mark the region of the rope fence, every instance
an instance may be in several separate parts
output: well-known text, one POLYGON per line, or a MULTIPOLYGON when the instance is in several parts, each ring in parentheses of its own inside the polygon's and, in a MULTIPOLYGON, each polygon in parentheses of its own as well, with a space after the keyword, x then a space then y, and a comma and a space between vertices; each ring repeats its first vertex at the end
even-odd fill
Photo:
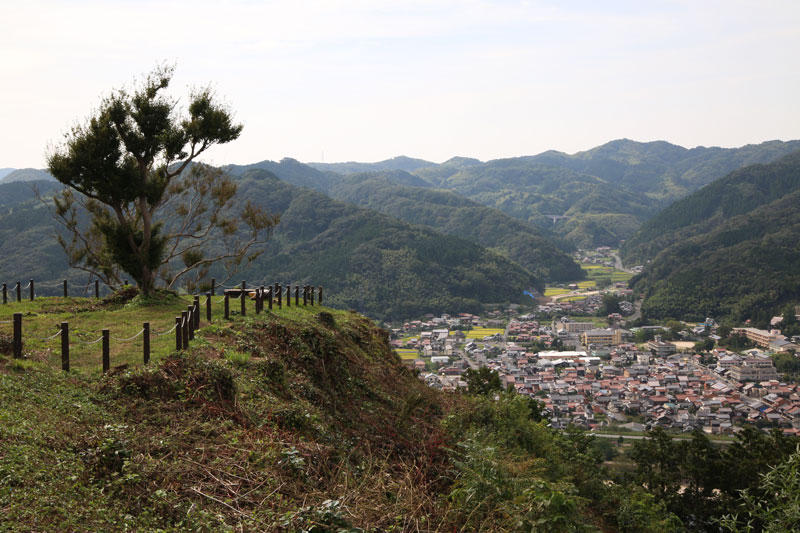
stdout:
MULTIPOLYGON (((247 282, 243 281, 240 285, 225 289, 222 297, 216 300, 213 290, 205 294, 205 313, 201 310, 200 296, 194 296, 191 304, 175 318, 175 323, 170 329, 160 332, 151 330, 149 322, 144 322, 142 328, 135 334, 127 338, 111 337, 109 329, 103 329, 100 337, 93 340, 83 340, 77 337, 90 335, 86 332, 80 333, 73 332, 75 337, 71 344, 89 346, 102 342, 102 364, 104 374, 110 370, 110 342, 126 344, 142 336, 142 355, 144 364, 149 364, 151 349, 151 337, 157 338, 175 333, 175 349, 179 351, 187 349, 201 323, 201 315, 205 314, 205 321, 212 323, 212 302, 223 303, 223 315, 225 320, 230 320, 235 313, 231 308, 232 300, 238 300, 238 314, 243 317, 247 314, 247 301, 252 301, 255 314, 259 314, 267 310, 301 305, 301 293, 303 306, 322 304, 323 294, 323 287, 291 285, 283 286, 277 282, 271 285, 259 284, 255 287, 247 288, 247 282)), ((60 336, 62 370, 70 371, 70 331, 68 322, 61 322, 56 332, 52 335, 44 337, 34 336, 33 339, 42 342, 48 342, 60 336)), ((23 358, 23 313, 14 313, 12 321, 0 321, 0 324, 13 324, 13 358, 23 358)), ((27 286, 23 287, 18 281, 15 288, 19 302, 22 288, 30 288, 30 299, 34 299, 35 282, 31 279, 27 286)), ((7 286, 2 284, 3 304, 7 303, 7 286)), ((64 294, 67 295, 67 281, 63 280, 64 294)), ((97 280, 95 286, 97 293, 97 280)))

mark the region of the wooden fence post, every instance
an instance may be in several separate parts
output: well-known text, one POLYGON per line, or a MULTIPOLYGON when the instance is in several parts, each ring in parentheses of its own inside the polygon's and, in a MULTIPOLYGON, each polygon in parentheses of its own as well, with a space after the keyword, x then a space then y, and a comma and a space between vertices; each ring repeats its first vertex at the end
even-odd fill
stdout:
POLYGON ((34 301, 35 296, 34 287, 34 281, 32 278, 29 283, 29 295, 30 301, 34 301))
POLYGON ((307 285, 303 287, 303 306, 306 306, 308 302, 308 287, 307 285))
POLYGON ((230 317, 230 310, 229 295, 226 293, 224 296, 224 317, 227 321, 230 317))
POLYGON ((182 317, 175 317, 176 326, 175 330, 176 334, 176 350, 179 351, 182 349, 182 337, 183 339, 182 330, 182 325, 181 327, 182 317))
POLYGON ((262 312, 263 292, 263 286, 256 289, 255 306, 255 310, 256 314, 260 314, 262 312))
POLYGON ((3 283, 2 286, 2 296, 3 304, 7 304, 7 287, 6 283, 3 283))
POLYGON ((199 296, 194 296, 193 303, 194 307, 193 314, 194 320, 193 327, 196 331, 200 326, 200 307, 199 296))
POLYGON ((67 298, 68 296, 68 280, 64 279, 66 280, 63 280, 63 294, 64 298, 67 298))
POLYGON ((188 340, 194 340, 194 315, 193 310, 195 306, 191 305, 187 307, 187 315, 188 325, 187 329, 188 333, 188 340))
POLYGON ((94 286, 95 298, 98 299, 100 298, 99 291, 99 280, 95 280, 94 282, 94 286))
POLYGON ((295 306, 299 306, 299 286, 296 285, 295 288, 295 306))
POLYGON ((22 313, 14 313, 13 318, 13 354, 14 358, 22 358, 22 313))
POLYGON ((291 286, 290 284, 285 288, 287 289, 286 296, 286 303, 287 307, 290 307, 291 305, 291 286))
POLYGON ((181 314, 181 323, 182 349, 188 349, 189 336, 188 311, 183 311, 181 314))
POLYGON ((21 303, 21 283, 19 280, 16 285, 16 296, 18 304, 20 301, 21 303))
POLYGON ((212 321, 212 303, 211 301, 212 297, 212 293, 210 292, 206 294, 206 317, 208 322, 211 323, 212 321))
POLYGON ((109 372, 110 367, 110 330, 106 329, 102 329, 102 361, 103 373, 109 372))
POLYGON ((246 282, 244 279, 241 283, 241 289, 242 291, 246 290, 246 282))
POLYGON ((276 283, 275 289, 276 287, 277 300, 278 308, 282 308, 282 289, 281 285, 276 283))
POLYGON ((273 290, 271 286, 267 289, 268 306, 269 310, 273 310, 273 290))
POLYGON ((150 360, 150 325, 148 321, 143 324, 143 362, 146 366, 150 360))
POLYGON ((61 347, 62 369, 63 371, 68 372, 70 369, 69 352, 69 327, 68 322, 61 322, 61 347))
POLYGON ((211 288, 210 292, 211 296, 215 296, 216 280, 215 278, 212 278, 211 283, 211 288))
POLYGON ((312 286, 309 287, 310 297, 310 305, 313 306, 315 305, 315 294, 314 287, 312 286))
POLYGON ((322 305, 323 297, 323 288, 324 287, 320 286, 318 288, 318 302, 320 306, 322 305))
POLYGON ((245 296, 244 281, 242 285, 242 289, 240 292, 240 314, 243 316, 247 315, 246 314, 246 303, 245 296))

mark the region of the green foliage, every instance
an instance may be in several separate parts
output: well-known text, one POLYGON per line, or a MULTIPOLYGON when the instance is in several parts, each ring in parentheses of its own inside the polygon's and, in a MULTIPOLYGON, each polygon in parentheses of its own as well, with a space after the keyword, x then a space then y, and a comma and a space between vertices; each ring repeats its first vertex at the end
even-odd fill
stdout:
POLYGON ((686 441, 674 440, 660 428, 650 431, 647 439, 636 441, 629 455, 636 464, 635 481, 643 486, 689 527, 695 530, 715 531, 722 516, 736 512, 742 502, 741 490, 769 501, 775 495, 759 484, 759 478, 773 466, 787 460, 797 445, 798 439, 784 436, 779 430, 768 435, 750 426, 736 434, 733 444, 719 448, 715 447, 701 431, 694 432, 691 439, 686 441))
POLYGON ((725 530, 733 532, 743 532, 762 531, 766 533, 779 533, 798 530, 800 526, 800 447, 784 461, 761 475, 760 484, 760 496, 744 489, 741 494, 743 510, 739 513, 725 516, 720 523, 725 530))
POLYGON ((478 371, 468 368, 462 375, 463 379, 467 382, 469 392, 473 394, 487 395, 502 391, 502 384, 499 375, 496 371, 492 370, 487 367, 481 367, 478 371))
MULTIPOLYGON (((632 279, 632 286, 646 298, 641 308, 644 316, 657 318, 678 317, 701 320, 708 316, 731 319, 738 322, 750 319, 757 325, 764 326, 789 303, 793 303, 800 288, 800 272, 794 267, 800 259, 800 251, 795 244, 800 236, 800 223, 797 216, 800 208, 800 154, 792 154, 775 163, 743 169, 701 190, 670 208, 698 214, 687 220, 680 231, 665 232, 664 239, 670 240, 643 273, 632 279), (708 207, 700 210, 699 202, 708 207)), ((664 220, 674 221, 681 219, 678 213, 665 213, 664 220)))
POLYGON ((234 124, 229 111, 215 102, 210 90, 200 90, 190 96, 187 113, 180 117, 176 111, 176 102, 162 94, 172 79, 172 68, 156 68, 134 92, 119 90, 104 100, 85 125, 76 126, 66 138, 65 143, 47 158, 50 174, 69 188, 54 198, 55 213, 63 227, 58 238, 70 265, 94 273, 110 285, 119 285, 120 269, 132 275, 145 294, 152 294, 158 274, 169 286, 180 276, 225 259, 241 259, 276 221, 246 204, 240 215, 232 216, 231 203, 237 188, 231 181, 208 167, 192 162, 212 145, 230 142, 239 136, 243 126, 234 124), (231 245, 227 254, 208 256, 201 252, 211 234, 225 236, 231 245), (243 245, 232 246, 232 238, 237 229, 237 218, 252 232, 243 245), (169 262, 180 257, 186 262, 176 273, 170 271, 169 262), (84 222, 87 212, 91 222, 84 222))

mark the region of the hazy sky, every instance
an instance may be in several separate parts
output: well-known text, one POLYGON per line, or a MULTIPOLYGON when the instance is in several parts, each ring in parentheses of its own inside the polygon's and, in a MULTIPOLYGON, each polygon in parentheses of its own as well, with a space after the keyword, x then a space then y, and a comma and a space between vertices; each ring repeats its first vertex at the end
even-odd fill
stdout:
POLYGON ((621 137, 643 140, 663 139, 686 146, 706 145, 735 146, 772 139, 800 139, 800 1, 783 1, 657 2, 422 1, 384 2, 375 0, 329 1, 67 1, 49 2, 0 0, 0 167, 44 167, 46 152, 72 124, 86 117, 105 93, 124 86, 164 61, 177 65, 172 92, 183 97, 189 88, 211 84, 246 126, 239 140, 208 152, 210 163, 246 163, 289 156, 304 161, 374 161, 401 154, 439 161, 458 155, 490 159, 555 149, 572 153, 621 137))

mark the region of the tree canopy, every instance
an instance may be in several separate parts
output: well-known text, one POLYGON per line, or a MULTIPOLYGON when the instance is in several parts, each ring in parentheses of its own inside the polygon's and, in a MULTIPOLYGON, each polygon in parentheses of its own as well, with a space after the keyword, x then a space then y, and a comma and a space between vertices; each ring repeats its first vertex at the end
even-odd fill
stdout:
POLYGON ((233 265, 240 263, 256 243, 263 242, 278 220, 247 202, 237 211, 236 184, 218 170, 197 162, 197 158, 212 146, 236 140, 242 131, 242 125, 234 123, 230 111, 218 103, 209 89, 194 91, 190 96, 186 112, 179 112, 176 101, 164 94, 173 76, 172 67, 160 67, 151 72, 140 86, 132 91, 118 90, 105 99, 86 123, 72 128, 63 145, 48 156, 48 168, 55 178, 68 187, 55 201, 56 215, 66 231, 58 237, 71 265, 93 273, 112 286, 119 283, 120 268, 132 276, 144 294, 151 293, 159 276, 168 287, 188 272, 194 271, 200 275, 214 262, 226 260, 233 265), (223 245, 210 246, 212 238, 223 236, 223 245), (82 222, 82 208, 89 212, 90 224, 82 222))

